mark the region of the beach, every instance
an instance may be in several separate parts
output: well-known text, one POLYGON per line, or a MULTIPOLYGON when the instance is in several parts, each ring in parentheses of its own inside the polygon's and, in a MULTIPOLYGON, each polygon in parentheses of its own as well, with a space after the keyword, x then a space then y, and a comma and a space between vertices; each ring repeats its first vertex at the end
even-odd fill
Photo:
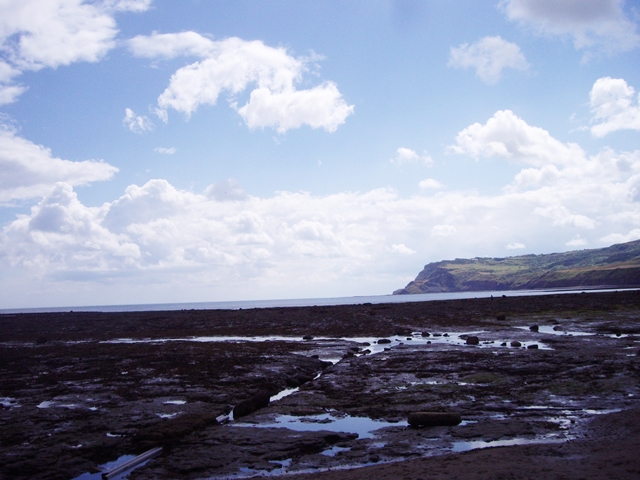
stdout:
POLYGON ((640 291, 487 298, 407 303, 219 310, 187 310, 140 312, 61 312, 0 315, 1 428, 0 473, 1 479, 98 479, 108 463, 162 446, 162 453, 129 473, 131 479, 177 478, 192 479, 293 475, 297 478, 349 479, 370 478, 638 478, 640 474, 639 446, 640 429, 640 291), (407 426, 408 414, 421 411, 457 413, 463 421, 458 425, 416 428, 407 426))

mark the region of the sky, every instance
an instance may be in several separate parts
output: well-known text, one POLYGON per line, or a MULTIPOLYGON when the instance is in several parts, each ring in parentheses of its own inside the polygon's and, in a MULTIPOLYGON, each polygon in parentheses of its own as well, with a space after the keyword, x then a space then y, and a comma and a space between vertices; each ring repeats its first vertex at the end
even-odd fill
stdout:
POLYGON ((406 285, 427 263, 446 259, 537 254, 603 247, 640 238, 640 5, 630 0, 316 0, 312 2, 239 0, 0 0, 0 308, 11 308, 328 297, 387 294, 406 285))

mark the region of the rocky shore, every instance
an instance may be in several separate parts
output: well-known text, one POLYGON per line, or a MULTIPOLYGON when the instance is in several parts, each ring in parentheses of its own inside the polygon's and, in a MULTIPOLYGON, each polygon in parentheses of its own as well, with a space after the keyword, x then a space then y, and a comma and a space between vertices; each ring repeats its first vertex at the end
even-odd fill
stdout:
POLYGON ((80 312, 0 315, 0 479, 99 479, 102 465, 161 446, 163 453, 127 474, 129 479, 175 479, 232 478, 272 475, 333 479, 370 478, 636 478, 640 477, 640 291, 608 292, 352 306, 115 313, 80 312), (458 414, 462 421, 454 426, 409 427, 409 414, 422 411, 458 414))

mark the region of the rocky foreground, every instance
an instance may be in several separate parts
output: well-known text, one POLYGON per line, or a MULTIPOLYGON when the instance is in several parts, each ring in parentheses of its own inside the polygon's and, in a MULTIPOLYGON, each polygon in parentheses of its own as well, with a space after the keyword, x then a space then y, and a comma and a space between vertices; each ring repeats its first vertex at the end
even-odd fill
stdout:
POLYGON ((0 314, 0 479, 46 479, 99 478, 99 465, 160 446, 163 453, 128 474, 131 479, 179 478, 186 479, 243 477, 284 474, 323 479, 390 478, 640 478, 640 292, 635 291, 392 304, 268 309, 110 313, 0 314), (457 426, 415 428, 407 426, 407 416, 415 411, 456 412, 464 420, 457 426), (221 424, 235 407, 236 419, 221 424))

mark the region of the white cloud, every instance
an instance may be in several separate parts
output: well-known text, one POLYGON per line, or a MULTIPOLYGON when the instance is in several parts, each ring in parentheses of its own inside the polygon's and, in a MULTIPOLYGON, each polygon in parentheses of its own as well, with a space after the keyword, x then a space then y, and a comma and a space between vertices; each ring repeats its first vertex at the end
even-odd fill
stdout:
MULTIPOLYGON (((131 131, 135 133, 139 134, 151 131, 154 129, 154 124, 148 117, 144 116, 140 116, 136 115, 134 111, 129 108, 125 108, 125 116, 123 120, 123 124, 131 131)), ((167 153, 166 151, 161 153, 167 153)))
POLYGON ((229 179, 211 185, 206 188, 204 194, 208 198, 220 201, 229 201, 246 200, 248 197, 246 193, 235 179, 229 179))
POLYGON ((626 234, 612 233, 601 238, 600 241, 605 244, 612 244, 623 243, 640 239, 640 228, 635 228, 626 234))
POLYGON ((45 196, 53 187, 56 182, 65 182, 70 185, 82 185, 111 178, 119 169, 102 161, 88 160, 76 162, 53 157, 50 150, 38 145, 18 136, 11 129, 0 129, 0 170, 2 174, 0 178, 0 201, 7 201, 45 196))
POLYGON ((476 73, 483 82, 489 85, 495 85, 500 79, 503 69, 510 68, 522 71, 527 69, 529 65, 519 47, 515 43, 507 42, 499 36, 485 37, 470 45, 465 43, 456 48, 451 47, 448 67, 467 68, 472 67, 476 69, 476 73))
POLYGON ((418 154, 413 150, 403 147, 397 149, 396 156, 390 160, 392 164, 400 165, 398 166, 408 163, 422 163, 428 166, 433 166, 433 159, 425 151, 422 156, 418 154))
POLYGON ((147 58, 173 58, 179 56, 197 56, 201 60, 181 68, 172 75, 169 86, 159 97, 157 115, 166 122, 170 108, 190 116, 202 105, 215 105, 220 95, 226 91, 231 97, 230 102, 251 129, 268 127, 276 129, 280 133, 305 125, 333 132, 354 112, 354 106, 346 103, 334 82, 327 81, 308 89, 299 89, 295 86, 300 83, 311 59, 291 57, 284 48, 272 48, 259 41, 247 41, 237 38, 214 41, 193 32, 184 32, 177 34, 154 34, 150 36, 138 36, 129 41, 128 45, 134 55, 147 58), (234 97, 250 87, 254 86, 245 105, 239 107, 234 97))
POLYGON ((106 10, 121 11, 143 12, 149 9, 153 0, 103 0, 103 6, 106 10))
POLYGON ((407 247, 403 244, 393 244, 390 249, 391 252, 396 253, 403 255, 413 255, 417 253, 416 251, 411 249, 407 247))
POLYGON ((591 133, 598 138, 618 130, 627 129, 640 130, 640 104, 633 88, 627 84, 625 80, 608 77, 602 77, 595 82, 590 93, 590 104, 595 120, 601 122, 591 127, 591 133))
MULTIPOLYGON (((520 160, 525 166, 502 191, 492 194, 453 190, 403 197, 389 188, 319 196, 301 192, 281 192, 265 197, 249 196, 234 179, 212 184, 201 194, 181 190, 160 179, 128 187, 120 197, 99 207, 84 206, 67 183, 58 184, 50 195, 51 181, 75 163, 51 158, 49 151, 21 139, 11 141, 25 150, 16 153, 17 165, 3 170, 16 172, 29 155, 38 157, 35 171, 42 176, 41 163, 56 166, 45 183, 45 198, 29 213, 7 224, 0 235, 0 271, 12 277, 18 273, 33 284, 55 286, 61 279, 100 294, 94 302, 103 302, 107 292, 121 292, 113 300, 122 304, 122 295, 151 291, 157 284, 163 301, 296 296, 329 296, 371 293, 376 284, 381 294, 399 287, 425 263, 446 258, 504 255, 506 239, 527 239, 526 247, 516 240, 506 245, 506 249, 542 253, 576 247, 583 240, 589 244, 604 244, 640 238, 640 152, 618 152, 608 149, 588 157, 580 147, 571 147, 509 113, 503 123, 479 125, 478 131, 491 130, 490 141, 486 135, 470 135, 480 157, 491 141, 500 144, 488 152, 499 152, 499 158, 520 160)), ((93 174, 100 167, 107 178, 116 169, 96 162, 80 162, 93 174)), ((25 303, 33 304, 36 289, 11 290, 25 303)), ((31 172, 26 186, 37 191, 35 173, 31 172)), ((25 175, 13 174, 9 181, 12 188, 25 175)), ((138 295, 130 301, 144 301, 138 295)))
POLYGON ((220 52, 219 44, 212 40, 192 31, 167 34, 162 34, 154 33, 149 36, 139 35, 127 41, 128 45, 131 52, 135 55, 142 58, 161 58, 170 59, 182 56, 192 56, 204 58, 215 55, 220 52))
POLYGON ((538 127, 530 126, 524 121, 509 110, 497 111, 492 118, 484 125, 476 123, 462 130, 456 137, 457 145, 449 147, 451 153, 467 154, 477 159, 481 156, 488 157, 496 156, 506 158, 521 163, 537 166, 543 166, 548 164, 563 165, 570 165, 580 161, 585 156, 584 152, 577 144, 571 143, 565 144, 555 139, 545 130, 538 127))
POLYGON ((441 183, 434 179, 430 178, 423 180, 419 182, 419 188, 422 189, 440 189, 444 187, 441 183))
POLYGON ((36 71, 46 67, 54 68, 80 61, 95 62, 101 60, 108 51, 115 47, 115 38, 118 32, 113 15, 114 11, 145 11, 149 6, 152 0, 108 0, 104 2, 87 2, 83 0, 5 0, 0 3, 0 85, 0 104, 13 102, 24 90, 22 86, 10 85, 14 78, 24 71, 36 71))
POLYGON ((457 230, 454 226, 450 225, 442 224, 444 225, 435 225, 431 230, 431 236, 449 236, 454 235, 457 231, 457 230))
POLYGON ((581 247, 586 245, 589 243, 579 234, 575 236, 572 239, 565 243, 566 246, 573 247, 581 247))
POLYGON ((501 5, 509 19, 532 27, 539 33, 547 35, 569 36, 573 38, 573 42, 576 49, 583 49, 593 47, 603 49, 609 53, 637 48, 640 44, 640 37, 637 32, 637 25, 625 16, 623 9, 624 0, 502 0, 501 5))
POLYGON ((154 151, 161 154, 172 155, 176 153, 177 151, 177 149, 173 147, 169 148, 163 147, 158 147, 154 149, 154 151))
POLYGON ((17 100, 20 95, 26 91, 26 87, 18 86, 15 85, 11 86, 6 86, 0 85, 0 105, 3 105, 13 103, 17 100))

